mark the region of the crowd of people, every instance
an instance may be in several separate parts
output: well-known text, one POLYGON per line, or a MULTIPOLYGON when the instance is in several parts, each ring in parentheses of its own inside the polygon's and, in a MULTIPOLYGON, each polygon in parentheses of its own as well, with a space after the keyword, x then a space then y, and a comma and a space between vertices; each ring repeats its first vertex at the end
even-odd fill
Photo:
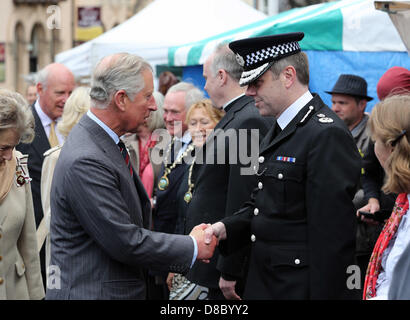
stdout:
POLYGON ((169 71, 159 74, 158 92, 154 88, 153 68, 139 56, 123 53, 106 56, 94 67, 90 87, 76 87, 74 74, 62 64, 52 63, 39 72, 36 85, 27 87, 26 98, 16 92, 0 88, 0 299, 148 299, 152 300, 329 299, 410 299, 409 279, 410 259, 410 70, 395 66, 386 71, 377 84, 378 103, 366 113, 367 102, 376 98, 367 95, 367 80, 355 74, 341 74, 332 88, 324 88, 331 97, 332 106, 328 106, 309 87, 309 61, 299 44, 305 35, 299 32, 238 40, 218 45, 205 61, 203 68, 207 98, 201 88, 181 80, 169 71), (351 266, 359 267, 358 283, 349 282, 351 266))

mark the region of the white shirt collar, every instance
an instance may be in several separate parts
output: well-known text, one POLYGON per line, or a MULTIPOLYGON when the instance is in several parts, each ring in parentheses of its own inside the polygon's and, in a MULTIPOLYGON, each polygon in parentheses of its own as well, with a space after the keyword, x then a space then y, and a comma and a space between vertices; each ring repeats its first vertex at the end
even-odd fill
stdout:
POLYGON ((289 124, 298 113, 313 97, 309 90, 305 93, 292 104, 281 114, 277 120, 278 125, 280 126, 282 130, 289 124))
POLYGON ((183 136, 181 137, 183 138, 176 137, 176 140, 178 140, 185 144, 189 144, 190 143, 192 139, 191 140, 191 136, 188 130, 186 130, 183 136))
POLYGON ((222 108, 225 110, 225 108, 233 102, 245 95, 245 93, 242 94, 232 99, 226 103, 224 104, 222 108))
POLYGON ((118 144, 119 140, 120 140, 117 134, 112 130, 103 122, 89 110, 87 112, 87 116, 92 120, 98 124, 113 140, 115 144, 118 144))
MULTIPOLYGON (((48 116, 42 109, 39 103, 39 100, 37 99, 34 106, 37 113, 40 119, 43 126, 44 127, 46 127, 50 125, 52 121, 52 119, 48 117, 48 116)), ((57 121, 61 118, 59 118, 55 121, 57 121)))

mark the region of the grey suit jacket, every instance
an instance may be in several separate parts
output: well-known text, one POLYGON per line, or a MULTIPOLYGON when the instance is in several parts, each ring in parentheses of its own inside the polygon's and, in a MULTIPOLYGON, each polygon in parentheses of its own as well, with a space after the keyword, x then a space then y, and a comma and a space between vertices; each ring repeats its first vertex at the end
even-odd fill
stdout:
POLYGON ((51 192, 51 263, 52 271, 46 295, 46 299, 145 299, 145 288, 144 269, 151 269, 183 273, 188 270, 193 257, 194 243, 189 236, 172 235, 157 233, 144 229, 149 224, 150 204, 147 195, 138 177, 133 180, 118 147, 105 131, 95 122, 85 115, 71 132, 63 147, 55 169, 51 192))

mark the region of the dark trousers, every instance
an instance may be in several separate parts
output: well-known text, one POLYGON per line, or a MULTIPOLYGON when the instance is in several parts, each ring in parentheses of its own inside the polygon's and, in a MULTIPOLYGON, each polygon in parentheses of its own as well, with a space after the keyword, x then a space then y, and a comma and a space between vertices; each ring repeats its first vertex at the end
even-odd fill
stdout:
POLYGON ((226 300, 220 288, 209 288, 208 296, 208 300, 226 300))
POLYGON ((166 282, 159 276, 150 275, 150 274, 146 276, 147 290, 147 300, 169 300, 169 290, 166 282))

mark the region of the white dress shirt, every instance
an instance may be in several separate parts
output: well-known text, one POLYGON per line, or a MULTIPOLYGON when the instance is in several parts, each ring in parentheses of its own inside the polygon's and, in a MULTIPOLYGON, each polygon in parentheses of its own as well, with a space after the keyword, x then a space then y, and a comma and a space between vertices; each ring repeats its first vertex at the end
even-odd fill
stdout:
POLYGON ((277 122, 281 129, 283 130, 293 119, 304 106, 313 98, 312 94, 308 91, 299 98, 292 104, 277 118, 277 122))
MULTIPOLYGON (((38 100, 37 99, 34 105, 36 111, 39 117, 46 134, 49 139, 51 124, 53 120, 48 117, 44 112, 41 107, 38 100)), ((60 145, 61 146, 64 142, 64 138, 58 130, 57 126, 55 126, 55 132, 60 145)), ((55 120, 57 125, 61 118, 61 117, 55 120)))
POLYGON ((183 143, 181 148, 179 150, 177 155, 175 159, 176 159, 180 156, 181 156, 183 152, 187 149, 188 145, 191 143, 192 139, 190 134, 188 130, 186 130, 186 131, 182 137, 183 138, 178 138, 177 136, 176 140, 180 141, 183 143))

